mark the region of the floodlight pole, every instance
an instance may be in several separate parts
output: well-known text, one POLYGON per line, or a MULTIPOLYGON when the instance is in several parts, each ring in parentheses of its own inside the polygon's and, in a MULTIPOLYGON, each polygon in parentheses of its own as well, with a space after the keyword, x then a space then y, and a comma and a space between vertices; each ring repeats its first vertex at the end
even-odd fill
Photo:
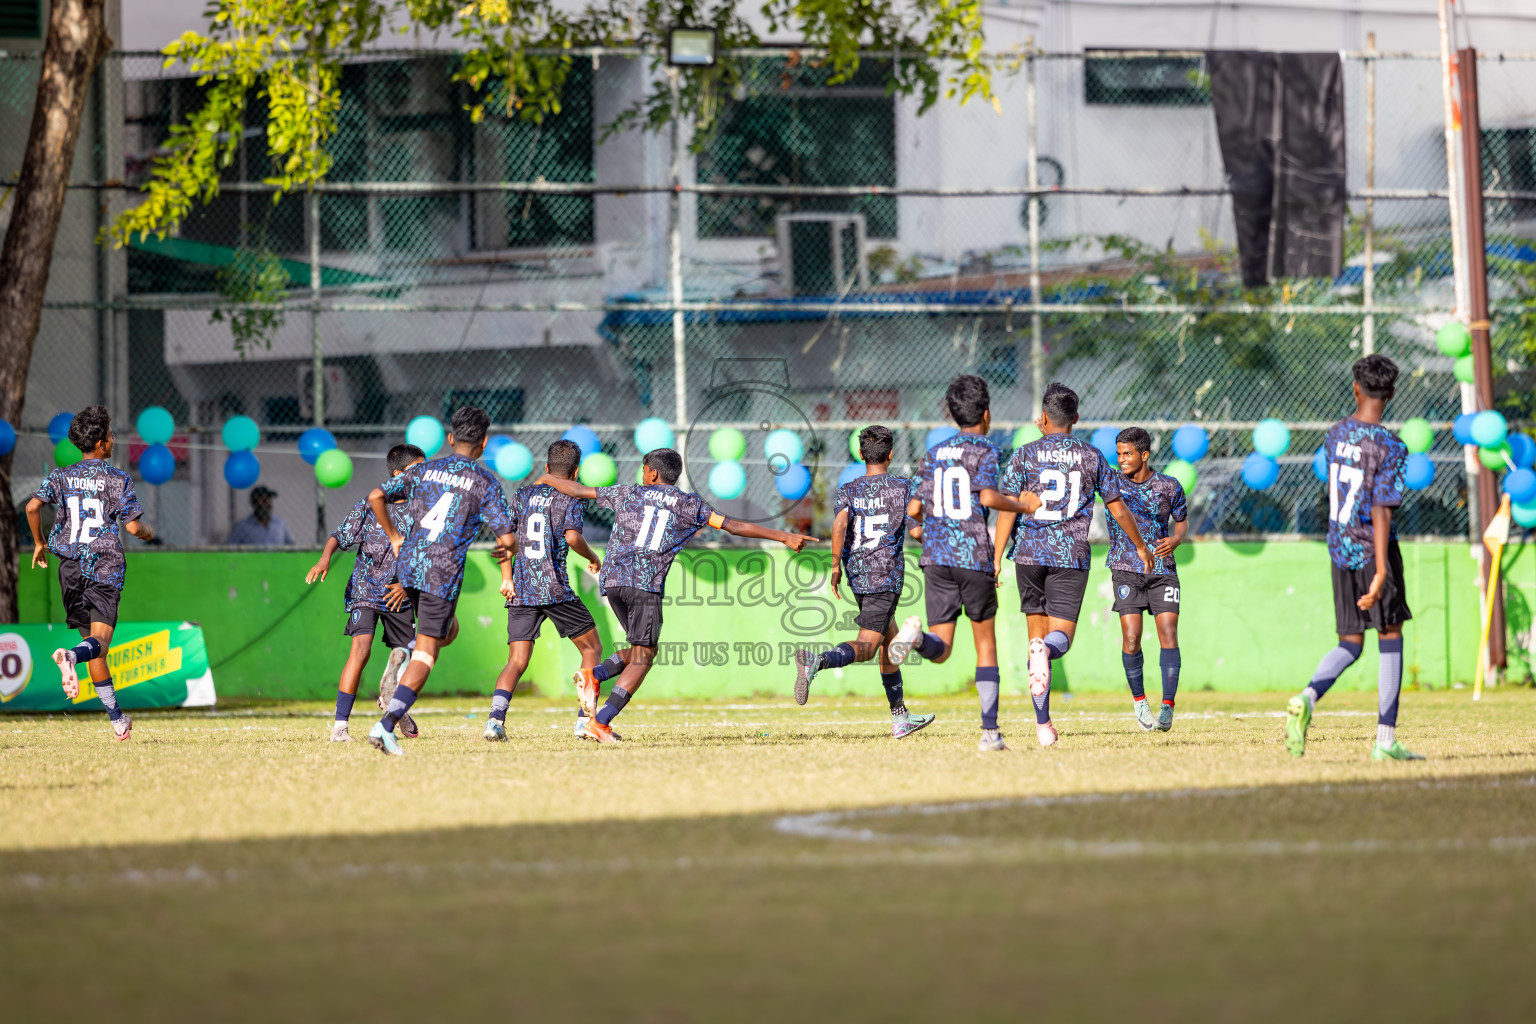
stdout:
POLYGON ((1031 36, 1026 54, 1027 184, 1031 191, 1027 200, 1027 211, 1030 266, 1029 284, 1032 309, 1031 316, 1030 360, 1032 391, 1032 410, 1036 415, 1040 412, 1045 384, 1045 372, 1043 352, 1042 320, 1038 309, 1041 299, 1039 228, 1039 195, 1033 190, 1038 188, 1038 133, 1036 67, 1033 38, 1031 36))
POLYGON ((678 486, 688 489, 686 450, 688 439, 687 369, 684 315, 681 305, 683 298, 681 223, 681 190, 683 134, 681 125, 680 90, 680 73, 677 67, 668 67, 671 114, 671 158, 669 180, 672 187, 669 202, 669 288, 672 305, 672 333, 674 353, 674 417, 676 434, 682 448, 684 470, 678 486))

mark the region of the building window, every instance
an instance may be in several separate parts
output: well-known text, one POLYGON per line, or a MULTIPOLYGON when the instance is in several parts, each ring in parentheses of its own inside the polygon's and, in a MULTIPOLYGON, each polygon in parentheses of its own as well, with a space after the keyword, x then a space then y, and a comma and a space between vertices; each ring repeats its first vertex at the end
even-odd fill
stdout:
MULTIPOLYGON (((828 86, 829 68, 818 68, 786 58, 757 58, 744 63, 740 88, 722 102, 717 127, 697 161, 699 182, 753 185, 896 185, 895 100, 886 90, 889 62, 864 60, 850 82, 828 86)), ((777 215, 794 212, 862 212, 869 238, 894 238, 897 231, 896 200, 888 196, 801 198, 716 196, 700 195, 698 202, 698 234, 706 238, 773 237, 777 215)))
POLYGON ((41 0, 0 0, 0 38, 19 39, 40 39, 43 35, 43 16, 41 0))
POLYGON ((1122 57, 1110 55, 1095 56, 1095 51, 1089 50, 1084 61, 1086 102, 1091 105, 1146 106, 1198 106, 1211 104, 1209 75, 1203 58, 1177 57, 1122 57))

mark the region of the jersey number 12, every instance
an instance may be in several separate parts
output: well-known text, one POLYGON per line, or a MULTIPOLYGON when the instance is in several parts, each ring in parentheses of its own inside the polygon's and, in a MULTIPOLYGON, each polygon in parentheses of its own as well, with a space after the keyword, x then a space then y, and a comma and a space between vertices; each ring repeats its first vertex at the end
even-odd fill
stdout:
POLYGON ((102 501, 98 498, 80 498, 76 495, 71 495, 67 500, 70 513, 70 543, 91 544, 95 538, 96 532, 105 524, 102 501))

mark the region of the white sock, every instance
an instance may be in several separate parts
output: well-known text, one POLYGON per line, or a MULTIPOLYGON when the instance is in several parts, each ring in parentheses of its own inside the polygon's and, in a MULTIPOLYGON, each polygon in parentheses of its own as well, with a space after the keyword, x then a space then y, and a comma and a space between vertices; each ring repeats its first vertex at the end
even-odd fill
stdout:
POLYGON ((1315 709, 1315 704, 1319 695, 1313 687, 1309 686, 1303 690, 1303 695, 1307 700, 1310 708, 1315 709))
POLYGON ((1395 740, 1395 726, 1389 725, 1378 724, 1377 733, 1377 744, 1384 746, 1390 746, 1395 740))

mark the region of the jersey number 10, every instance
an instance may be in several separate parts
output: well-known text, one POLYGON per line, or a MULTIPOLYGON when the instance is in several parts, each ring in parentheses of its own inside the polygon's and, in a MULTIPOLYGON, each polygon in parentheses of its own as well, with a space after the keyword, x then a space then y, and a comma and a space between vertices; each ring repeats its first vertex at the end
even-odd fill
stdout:
POLYGON ((968 520, 972 513, 970 479, 967 469, 961 465, 945 468, 935 468, 933 478, 933 506, 935 515, 958 520, 968 520))

